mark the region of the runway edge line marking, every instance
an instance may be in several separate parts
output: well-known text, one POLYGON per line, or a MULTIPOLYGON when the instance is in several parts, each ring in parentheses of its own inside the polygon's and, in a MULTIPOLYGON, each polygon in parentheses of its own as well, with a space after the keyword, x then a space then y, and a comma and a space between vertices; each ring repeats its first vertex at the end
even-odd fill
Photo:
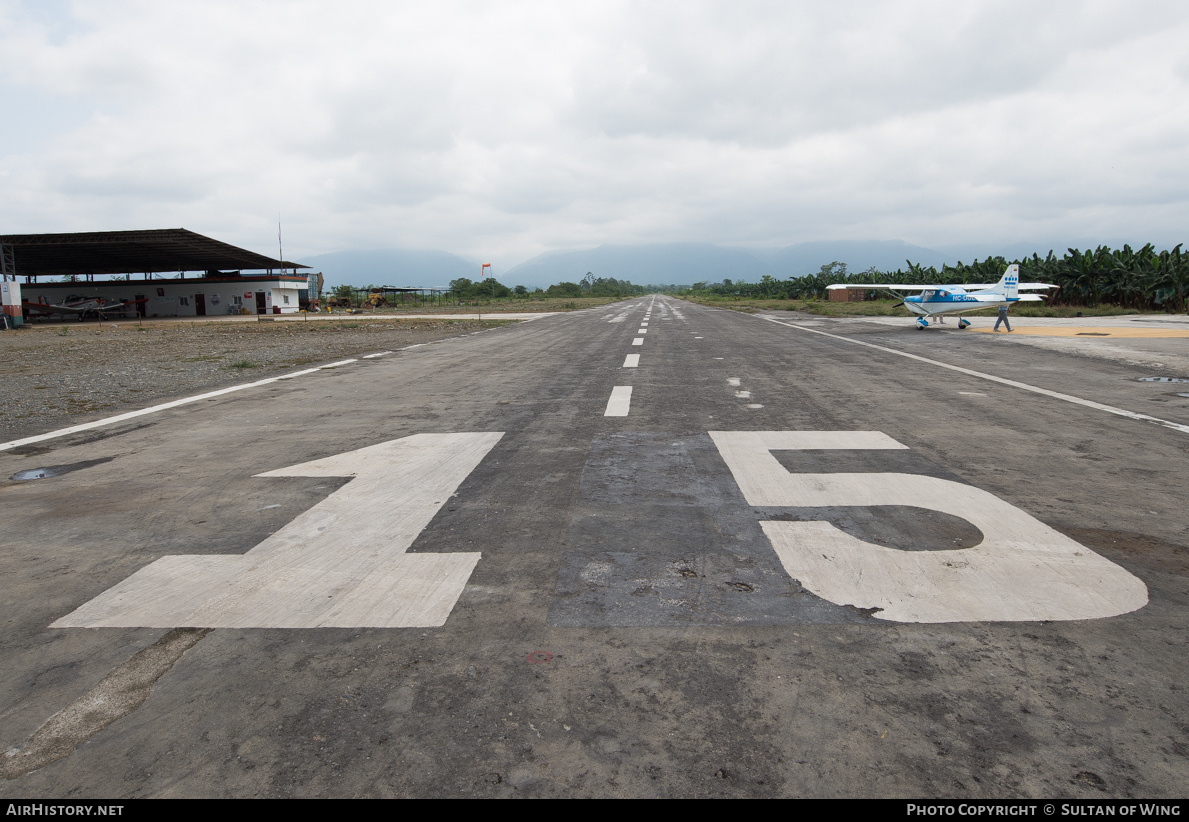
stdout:
POLYGON ((308 374, 357 362, 357 359, 349 359, 292 373, 217 390, 185 398, 114 416, 0 444, 0 451, 7 450, 112 424, 227 394, 301 376, 308 374))
POLYGON ((893 354, 986 380, 1013 387, 1135 420, 1156 424, 1183 433, 1189 434, 1189 426, 1058 392, 939 361, 902 351, 782 321, 774 318, 759 316, 759 318, 773 323, 893 354))

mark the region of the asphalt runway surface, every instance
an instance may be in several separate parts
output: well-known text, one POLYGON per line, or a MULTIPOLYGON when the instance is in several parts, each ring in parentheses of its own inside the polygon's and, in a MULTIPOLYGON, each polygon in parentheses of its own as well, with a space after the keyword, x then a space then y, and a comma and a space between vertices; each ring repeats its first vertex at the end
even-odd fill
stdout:
POLYGON ((754 316, 653 296, 431 343, 0 450, 3 608, 0 726, 6 793, 29 797, 588 796, 1181 797, 1189 775, 1189 704, 1185 682, 1189 524, 1184 493, 1189 457, 1189 385, 1151 381, 1153 356, 1181 357, 1184 340, 1142 340, 1134 363, 944 327, 918 333, 903 323, 754 316))

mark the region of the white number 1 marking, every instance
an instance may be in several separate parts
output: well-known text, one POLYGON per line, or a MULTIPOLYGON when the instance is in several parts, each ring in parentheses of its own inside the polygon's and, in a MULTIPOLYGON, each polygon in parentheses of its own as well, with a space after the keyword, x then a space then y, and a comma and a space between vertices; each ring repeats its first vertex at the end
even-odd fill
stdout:
POLYGON ((885 473, 794 474, 785 469, 769 452, 778 450, 856 449, 904 449, 903 445, 879 432, 709 432, 750 506, 795 507, 866 506, 906 506, 939 511, 965 519, 983 532, 984 542, 972 548, 934 551, 904 551, 864 542, 823 521, 766 521, 760 523, 789 575, 817 595, 836 604, 878 609, 877 618, 903 622, 1074 620, 1114 616, 1144 607, 1148 600, 1146 585, 1132 574, 986 491, 953 481, 915 474, 885 473))
POLYGON ((430 627, 444 624, 479 558, 480 553, 407 554, 408 548, 455 490, 502 437, 502 433, 419 434, 257 476, 352 477, 351 481, 242 556, 164 556, 56 622, 50 627, 184 627, 281 628, 346 627, 430 627))

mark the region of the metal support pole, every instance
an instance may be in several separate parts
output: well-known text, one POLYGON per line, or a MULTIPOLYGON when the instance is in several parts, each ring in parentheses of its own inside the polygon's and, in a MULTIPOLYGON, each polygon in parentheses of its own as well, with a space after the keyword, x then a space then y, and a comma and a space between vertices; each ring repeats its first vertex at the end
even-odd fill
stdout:
POLYGON ((14 247, 10 245, 0 244, 0 272, 3 280, 8 280, 10 276, 13 281, 16 281, 16 274, 14 256, 14 247))

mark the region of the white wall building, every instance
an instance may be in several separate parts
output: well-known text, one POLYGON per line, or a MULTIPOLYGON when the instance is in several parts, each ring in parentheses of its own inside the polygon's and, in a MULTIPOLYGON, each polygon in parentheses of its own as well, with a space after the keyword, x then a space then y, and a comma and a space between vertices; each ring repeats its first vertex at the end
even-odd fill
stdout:
MULTIPOLYGON (((0 280, 8 282, 24 281, 19 290, 22 305, 40 304, 55 305, 101 300, 107 304, 135 303, 124 309, 125 316, 174 317, 239 314, 285 314, 298 312, 308 279, 296 273, 303 265, 261 255, 181 228, 144 230, 0 235, 0 280), (203 272, 200 276, 187 277, 185 272, 203 272), (243 276, 244 271, 267 272, 243 276)), ((32 318, 55 314, 25 309, 25 316, 32 318)))
MULTIPOLYGON (((195 277, 163 279, 157 277, 141 279, 25 283, 21 285, 22 303, 60 304, 72 298, 102 298, 111 303, 145 300, 125 310, 126 316, 164 317, 257 314, 286 314, 299 312, 299 298, 304 299, 307 280, 305 276, 274 275, 260 276, 195 277)), ((39 319, 37 312, 29 312, 28 319, 39 319)))

